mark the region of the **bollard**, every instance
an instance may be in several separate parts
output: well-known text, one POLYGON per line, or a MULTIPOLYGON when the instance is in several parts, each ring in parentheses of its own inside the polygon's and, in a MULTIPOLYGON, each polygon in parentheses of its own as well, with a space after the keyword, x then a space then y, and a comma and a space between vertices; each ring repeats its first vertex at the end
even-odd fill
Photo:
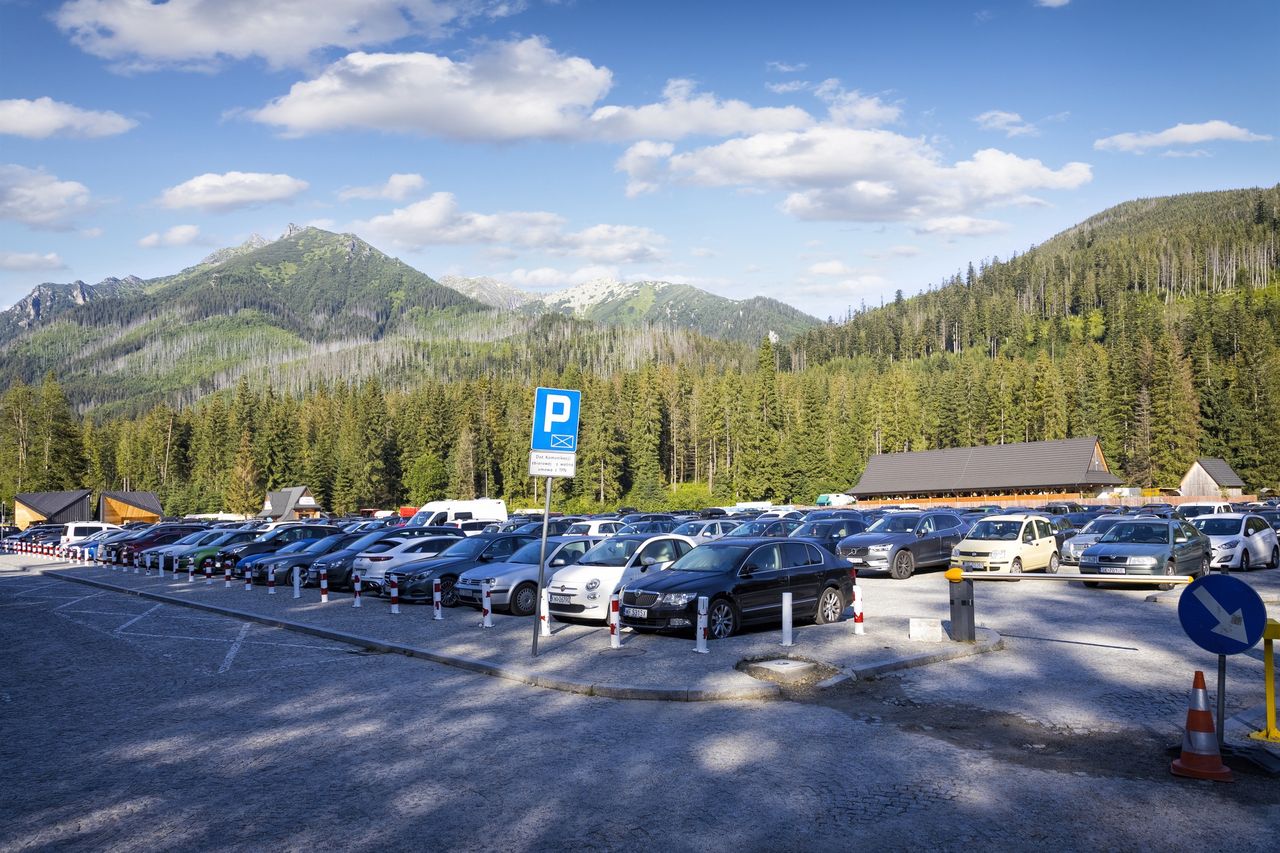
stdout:
POLYGON ((388 579, 389 586, 390 604, 390 614, 399 614, 398 582, 393 576, 388 579))
POLYGON ((543 588, 540 593, 539 611, 540 627, 540 636, 545 637, 551 636, 549 621, 549 601, 547 589, 543 588))
POLYGON ((158 574, 161 579, 165 578, 165 559, 164 555, 160 555, 156 558, 156 562, 158 569, 158 574))
POLYGON ((252 570, 247 567, 243 570, 244 582, 244 591, 252 591, 253 585, 252 570))
POLYGON ((327 603, 329 599, 328 594, 329 589, 328 586, 327 569, 321 569, 320 572, 320 581, 319 579, 321 598, 321 603, 327 603))
POLYGON ((353 607, 357 608, 361 607, 361 579, 358 572, 353 574, 352 586, 353 596, 354 598, 353 607))
POLYGON ((948 577, 949 582, 951 626, 951 636, 954 641, 963 642, 976 642, 976 636, 974 614, 974 581, 948 577))
POLYGON ((206 559, 204 563, 204 573, 206 585, 212 585, 212 562, 206 559))
POLYGON ((486 582, 481 584, 482 606, 481 615, 483 616, 479 627, 486 628, 493 628, 492 615, 491 588, 489 584, 486 582))
POLYGON ((442 620, 442 591, 440 578, 433 579, 433 620, 442 620))
POLYGON ((297 566, 294 566, 292 572, 293 599, 299 599, 301 596, 301 568, 297 566))
POLYGON ((793 640, 793 615, 792 610, 793 594, 785 591, 782 595, 782 640, 781 645, 784 647, 790 647, 794 645, 793 640))
POLYGON ((275 569, 274 565, 268 568, 267 580, 268 594, 271 595, 276 595, 275 584, 275 569))
POLYGON ((856 576, 852 587, 853 593, 853 609, 854 635, 865 635, 862 594, 861 587, 856 583, 856 576))
MULTIPOLYGON (((138 557, 135 555, 133 559, 133 566, 134 574, 140 574, 140 569, 138 557)), ((128 568, 128 564, 121 560, 122 566, 127 573, 128 568)))
POLYGON ((145 574, 150 577, 152 565, 152 555, 149 553, 147 553, 144 558, 145 568, 145 574))
POLYGON ((231 589, 232 574, 230 564, 224 564, 224 589, 231 589))
POLYGON ((708 599, 704 596, 699 596, 697 600, 697 619, 695 652, 705 654, 709 651, 707 647, 708 633, 708 599))
POLYGON ((620 636, 620 631, 619 594, 615 593, 610 596, 609 626, 610 630, 610 649, 621 649, 620 636))

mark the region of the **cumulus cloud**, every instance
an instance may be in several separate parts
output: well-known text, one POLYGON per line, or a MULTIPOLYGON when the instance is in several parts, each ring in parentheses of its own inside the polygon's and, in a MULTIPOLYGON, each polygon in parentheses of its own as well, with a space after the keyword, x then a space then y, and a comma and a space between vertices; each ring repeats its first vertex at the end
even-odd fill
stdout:
POLYGON ((694 82, 686 79, 674 79, 667 82, 662 102, 635 107, 605 106, 596 110, 590 117, 588 135, 613 140, 641 138, 660 139, 678 139, 691 135, 729 136, 738 133, 795 129, 810 126, 814 122, 807 112, 797 107, 757 108, 738 100, 721 100, 710 94, 697 92, 694 82))
POLYGON ((437 192, 423 200, 370 219, 354 223, 346 229, 411 250, 442 244, 477 244, 577 256, 596 263, 615 264, 653 261, 662 258, 665 239, 648 228, 624 225, 600 224, 576 231, 568 230, 566 219, 554 213, 542 211, 516 211, 485 214, 460 210, 453 193, 437 192))
POLYGON ((809 273, 814 275, 831 276, 848 276, 853 274, 857 271, 837 259, 813 263, 808 269, 809 273))
POLYGON ((1098 150, 1104 150, 1139 153, 1154 148, 1163 148, 1178 145, 1193 145, 1216 141, 1254 142, 1271 140, 1272 136, 1253 133, 1246 129, 1221 120, 1213 120, 1196 124, 1181 123, 1160 132, 1135 132, 1123 133, 1096 140, 1093 147, 1098 150))
POLYGON ((1069 4, 1070 0, 1036 0, 1036 5, 1040 7, 1051 8, 1059 8, 1064 7, 1069 4))
POLYGON ((219 212, 289 200, 307 189, 309 184, 305 181, 282 174, 250 173, 234 171, 221 174, 205 173, 164 191, 159 202, 170 209, 193 208, 219 212))
POLYGON ((766 88, 771 92, 778 94, 788 94, 806 90, 812 85, 807 81, 797 80, 778 83, 766 83, 766 88))
POLYGON ((913 245, 899 244, 884 249, 867 251, 865 254, 869 257, 875 259, 879 259, 895 257, 912 257, 920 255, 923 251, 918 247, 913 245))
POLYGON ((920 234, 951 236, 979 236, 997 233, 1008 229, 1008 224, 999 221, 960 215, 957 216, 939 217, 928 219, 916 225, 914 230, 920 234))
POLYGON ((149 70, 170 66, 211 70, 222 60, 258 57, 274 67, 303 64, 315 51, 327 47, 354 49, 389 43, 408 36, 439 36, 477 16, 497 18, 519 11, 525 5, 519 0, 326 0, 322 4, 309 0, 174 0, 159 4, 145 0, 69 0, 52 15, 56 24, 81 49, 132 70, 149 70))
POLYGON ((90 138, 116 135, 127 131, 136 126, 136 122, 110 111, 96 111, 84 109, 46 97, 42 97, 34 100, 22 99, 0 100, 0 134, 9 134, 31 139, 43 139, 55 135, 90 138))
POLYGON ((58 254, 54 253, 41 254, 35 253, 20 253, 4 251, 0 251, 0 269, 10 271, 60 270, 67 268, 58 254))
POLYGON ((664 170, 666 161, 674 152, 674 146, 670 143, 657 143, 649 141, 641 141, 630 146, 618 160, 615 165, 617 171, 625 172, 629 178, 626 190, 627 197, 633 197, 656 190, 658 186, 657 180, 664 170))
POLYGON ((824 81, 815 88, 816 96, 828 104, 828 112, 831 123, 838 125, 861 128, 877 127, 898 121, 901 115, 901 109, 894 105, 885 103, 877 96, 865 96, 856 90, 845 90, 837 79, 832 78, 824 81))
POLYGON ((189 245, 197 241, 200 236, 199 226, 188 224, 172 226, 162 233, 154 232, 138 240, 138 245, 143 248, 151 248, 172 247, 189 245))
POLYGON ((984 130, 990 130, 1005 133, 1008 138, 1027 135, 1038 135, 1039 131, 1034 124, 1024 121, 1019 113, 997 110, 991 110, 976 116, 973 120, 984 130))
POLYGON ((0 168, 0 218, 21 222, 31 227, 55 230, 67 230, 73 217, 90 210, 91 196, 87 187, 76 181, 63 181, 39 169, 31 169, 15 164, 2 164, 0 168))
POLYGON ((766 68, 770 71, 781 73, 798 73, 808 68, 807 63, 786 63, 778 61, 770 61, 766 63, 766 68))
POLYGON ((518 287, 534 290, 551 291, 599 280, 620 280, 619 267, 607 265, 589 265, 572 270, 565 270, 549 267, 540 267, 532 269, 519 268, 507 274, 506 279, 512 284, 518 287))
POLYGON ((385 183, 379 186, 351 187, 342 190, 337 194, 341 200, 359 199, 382 199, 394 201, 401 201, 418 192, 426 186, 426 181, 421 175, 409 173, 397 173, 391 175, 385 183))

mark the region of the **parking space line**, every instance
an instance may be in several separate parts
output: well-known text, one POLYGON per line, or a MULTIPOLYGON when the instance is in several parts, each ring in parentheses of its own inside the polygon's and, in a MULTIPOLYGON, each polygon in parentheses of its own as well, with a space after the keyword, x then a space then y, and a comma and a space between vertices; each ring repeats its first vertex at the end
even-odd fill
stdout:
POLYGON ((163 604, 156 604, 143 613, 136 616, 114 629, 114 633, 122 633, 127 628, 164 606, 163 604))
POLYGON ((77 603, 92 598, 106 594, 102 592, 98 592, 68 601, 51 609, 54 611, 58 611, 77 603))
POLYGON ((15 597, 25 595, 31 592, 64 585, 59 581, 54 581, 37 586, 31 587, 14 594, 15 597))
POLYGON ((230 668, 252 624, 247 622, 242 625, 242 627, 236 639, 232 644, 222 664, 218 670, 219 674, 224 673, 230 668))

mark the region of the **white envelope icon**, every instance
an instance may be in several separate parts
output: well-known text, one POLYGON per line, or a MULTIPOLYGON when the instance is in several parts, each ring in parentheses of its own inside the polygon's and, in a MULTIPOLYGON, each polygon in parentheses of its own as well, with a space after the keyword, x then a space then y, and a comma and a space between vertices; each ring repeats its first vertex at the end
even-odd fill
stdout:
POLYGON ((550 434, 550 447, 555 448, 574 450, 575 436, 567 434, 550 434))

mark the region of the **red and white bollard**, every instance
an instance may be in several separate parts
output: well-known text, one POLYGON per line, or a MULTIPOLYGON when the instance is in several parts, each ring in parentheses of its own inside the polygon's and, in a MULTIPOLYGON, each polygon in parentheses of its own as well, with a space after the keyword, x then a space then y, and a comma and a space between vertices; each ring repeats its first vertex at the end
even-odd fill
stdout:
POLYGON ((329 599, 328 594, 328 586, 327 569, 321 569, 319 582, 320 586, 321 603, 327 603, 329 599))
POLYGON ((267 579, 267 590, 269 595, 276 595, 275 584, 275 567, 271 566, 268 570, 267 579))
POLYGON ((253 583, 252 568, 247 567, 243 570, 244 584, 244 591, 252 591, 253 587, 253 583))
POLYGON ((393 577, 388 580, 389 585, 390 605, 390 614, 400 614, 399 606, 398 585, 397 580, 393 577))
POLYGON ((231 589, 232 577, 232 573, 230 565, 224 563, 224 589, 231 589))
POLYGON ((165 576, 165 559, 164 555, 158 555, 155 561, 157 564, 159 577, 163 579, 165 576))
POLYGON ((442 620, 442 588, 440 578, 433 579, 433 621, 442 620))
POLYGON ((145 573, 147 576, 151 576, 152 560, 152 555, 149 553, 143 557, 145 569, 145 573))
MULTIPOLYGON (((140 561, 139 557, 135 554, 132 559, 133 564, 134 574, 139 574, 141 570, 140 567, 140 561)), ((121 562, 125 566, 125 570, 127 573, 127 562, 121 562)))
POLYGON ((855 579, 853 586, 853 609, 854 635, 865 635, 862 592, 855 579))
POLYGON ((481 591, 482 603, 480 628, 493 628, 492 615, 491 589, 489 584, 486 582, 481 584, 481 591))
POLYGON ((301 567, 295 566, 292 571, 292 580, 293 592, 292 599, 299 599, 301 596, 301 567))
POLYGON ((697 600, 697 619, 695 652, 705 654, 709 652, 707 647, 708 635, 708 598, 700 595, 697 600))
POLYGON ((212 561, 206 560, 204 564, 204 573, 206 585, 212 585, 213 582, 212 577, 212 561))
POLYGON ((361 607, 361 579, 359 573, 353 573, 352 588, 354 600, 353 607, 357 608, 361 607))
POLYGON ((547 588, 543 587, 540 592, 539 609, 540 631, 540 636, 545 637, 551 636, 549 621, 549 600, 547 588))
POLYGON ((620 634, 620 614, 619 609, 620 597, 616 592, 610 596, 609 624, 610 634, 610 649, 617 649, 621 648, 620 634))
POLYGON ((790 647, 794 645, 793 640, 793 614, 792 609, 793 597, 793 593, 789 592, 782 593, 782 640, 781 645, 784 647, 790 647))
POLYGON ((194 557, 190 557, 188 564, 188 582, 194 582, 195 562, 194 557))

